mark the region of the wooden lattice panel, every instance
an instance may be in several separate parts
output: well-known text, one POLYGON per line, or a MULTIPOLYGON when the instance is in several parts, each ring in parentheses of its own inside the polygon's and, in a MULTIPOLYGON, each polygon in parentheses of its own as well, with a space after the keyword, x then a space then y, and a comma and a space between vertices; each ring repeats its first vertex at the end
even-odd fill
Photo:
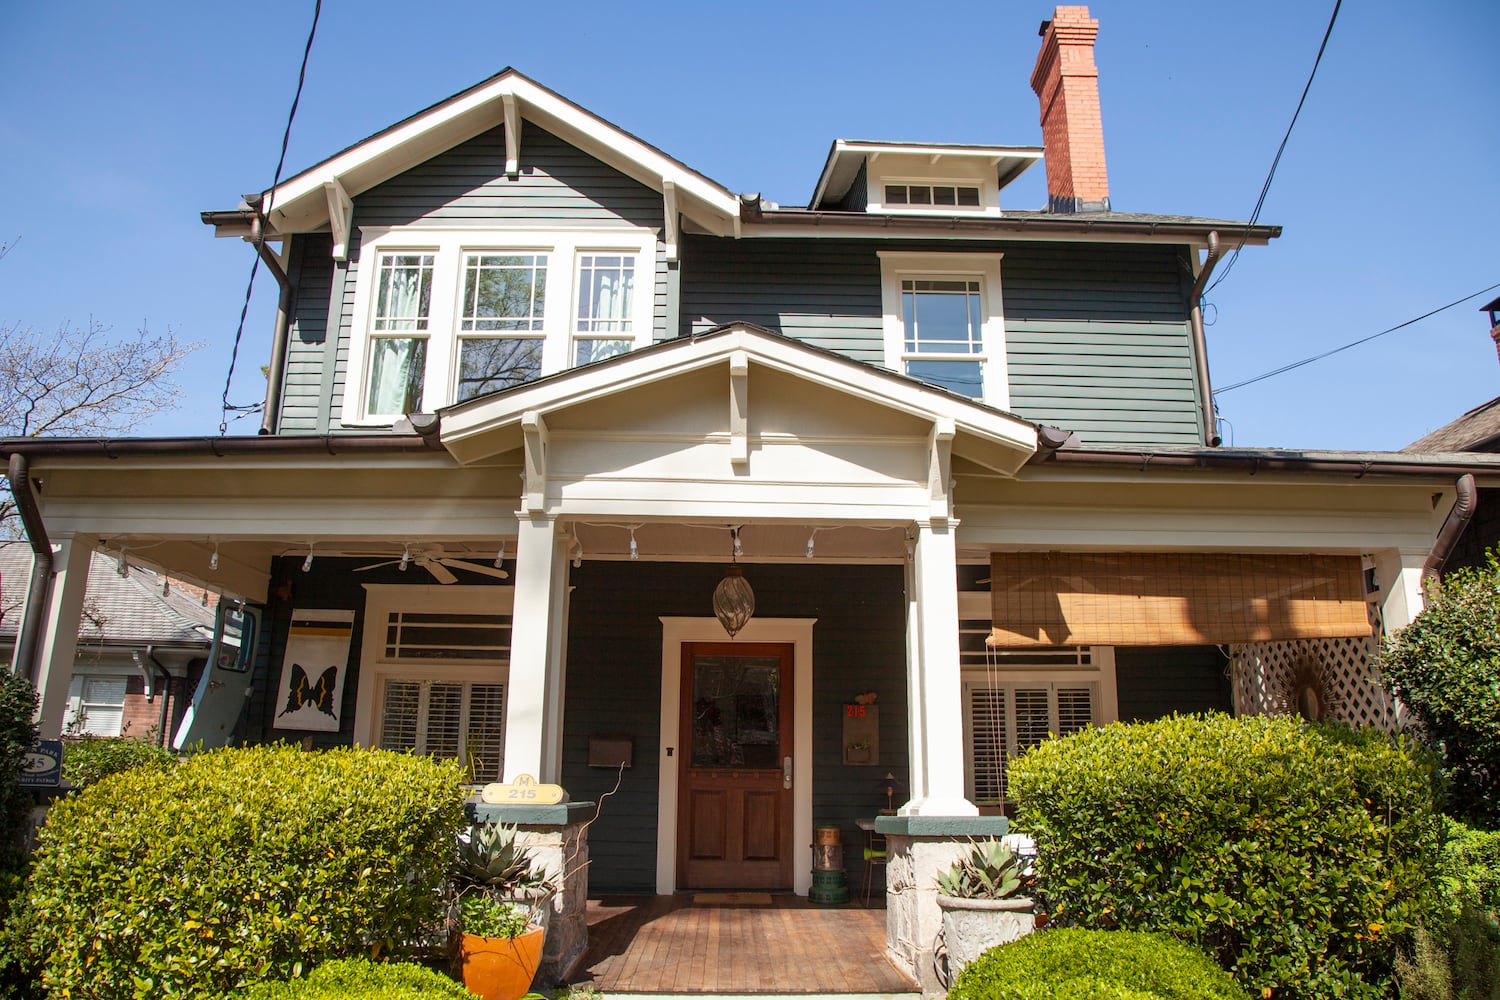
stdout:
POLYGON ((1357 725, 1370 725, 1392 732, 1398 727, 1394 701, 1386 694, 1373 663, 1382 630, 1378 605, 1370 604, 1371 636, 1362 638, 1316 639, 1251 643, 1230 647, 1235 714, 1294 714, 1294 692, 1299 676, 1305 677, 1310 667, 1320 675, 1325 718, 1357 725))

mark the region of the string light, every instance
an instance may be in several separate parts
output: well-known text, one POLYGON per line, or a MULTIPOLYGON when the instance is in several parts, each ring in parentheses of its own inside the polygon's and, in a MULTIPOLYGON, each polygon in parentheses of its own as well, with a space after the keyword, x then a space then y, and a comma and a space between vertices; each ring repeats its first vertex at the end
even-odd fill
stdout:
POLYGON ((637 542, 635 534, 635 527, 629 528, 630 536, 629 551, 632 562, 639 559, 637 542))
POLYGON ((211 571, 217 571, 219 566, 219 545, 215 541, 213 551, 210 557, 209 566, 211 571))
POLYGON ((116 571, 121 578, 128 578, 130 574, 130 570, 126 555, 127 551, 126 547, 122 546, 117 560, 116 571))
POLYGON ((399 562, 398 567, 399 571, 403 572, 407 571, 410 561, 409 545, 403 545, 403 553, 399 562))
POLYGON ((301 568, 302 572, 307 573, 311 570, 314 558, 313 543, 309 542, 309 549, 301 568))
POLYGON ((504 560, 505 550, 503 542, 502 542, 497 552, 497 555, 494 561, 494 567, 497 569, 502 569, 504 560))
POLYGON ((807 542, 806 553, 806 558, 810 559, 814 558, 815 536, 818 529, 812 528, 807 542))
POLYGON ((737 560, 742 554, 742 546, 739 532, 741 527, 733 525, 730 529, 732 533, 733 544, 732 549, 733 557, 737 560))

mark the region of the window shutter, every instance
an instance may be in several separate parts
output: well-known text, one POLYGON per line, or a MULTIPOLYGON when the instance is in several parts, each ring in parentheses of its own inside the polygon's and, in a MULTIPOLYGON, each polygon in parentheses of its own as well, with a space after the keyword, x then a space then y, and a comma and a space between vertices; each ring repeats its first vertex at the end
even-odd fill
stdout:
POLYGON ((466 754, 474 781, 500 781, 502 777, 504 738, 504 684, 472 684, 466 739, 466 754))
POLYGON ((446 759, 459 758, 462 729, 464 683, 459 682, 430 682, 425 731, 425 752, 430 755, 446 759))
POLYGON ((1049 691, 1047 687, 1034 688, 1018 688, 1014 690, 1017 750, 1022 750, 1044 741, 1052 730, 1049 705, 1049 691))
POLYGON ((1004 799, 1004 775, 1007 753, 1005 691, 1001 689, 970 686, 968 699, 971 760, 971 797, 974 802, 997 803, 1004 799))
POLYGON ((390 680, 385 685, 378 745, 382 748, 397 751, 416 751, 418 744, 418 728, 421 685, 418 681, 390 680))
POLYGON ((1093 686, 1059 687, 1057 692, 1058 702, 1057 735, 1066 736, 1086 728, 1093 723, 1093 686))

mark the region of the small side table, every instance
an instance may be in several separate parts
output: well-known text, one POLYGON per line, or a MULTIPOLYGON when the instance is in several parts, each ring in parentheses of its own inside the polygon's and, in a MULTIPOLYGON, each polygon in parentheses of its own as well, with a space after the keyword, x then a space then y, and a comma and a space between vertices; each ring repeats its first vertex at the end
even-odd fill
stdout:
POLYGON ((876 832, 874 818, 858 818, 855 823, 865 834, 865 843, 863 849, 864 868, 863 873, 863 902, 868 907, 872 888, 874 868, 888 864, 888 856, 885 836, 876 832))

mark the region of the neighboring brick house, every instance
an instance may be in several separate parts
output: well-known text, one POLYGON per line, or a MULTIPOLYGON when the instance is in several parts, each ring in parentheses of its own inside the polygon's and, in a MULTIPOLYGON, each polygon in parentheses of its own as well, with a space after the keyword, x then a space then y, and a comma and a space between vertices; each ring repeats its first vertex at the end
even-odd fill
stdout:
MULTIPOLYGON (((1500 453, 1500 395, 1475 407, 1454 420, 1405 447, 1406 452, 1431 453, 1439 452, 1500 453)), ((1457 542, 1443 568, 1447 570, 1480 565, 1487 559, 1486 552, 1500 544, 1500 488, 1480 488, 1476 491, 1477 501, 1472 518, 1457 542)), ((1491 337, 1500 356, 1500 297, 1480 308, 1488 317, 1491 337)))
MULTIPOLYGON (((179 724, 206 661, 212 636, 217 595, 136 567, 122 578, 116 561, 97 551, 92 558, 64 720, 64 734, 123 735, 165 745, 179 724)), ((0 543, 0 653, 8 663, 14 650, 25 583, 31 572, 32 554, 25 542, 0 543)))

